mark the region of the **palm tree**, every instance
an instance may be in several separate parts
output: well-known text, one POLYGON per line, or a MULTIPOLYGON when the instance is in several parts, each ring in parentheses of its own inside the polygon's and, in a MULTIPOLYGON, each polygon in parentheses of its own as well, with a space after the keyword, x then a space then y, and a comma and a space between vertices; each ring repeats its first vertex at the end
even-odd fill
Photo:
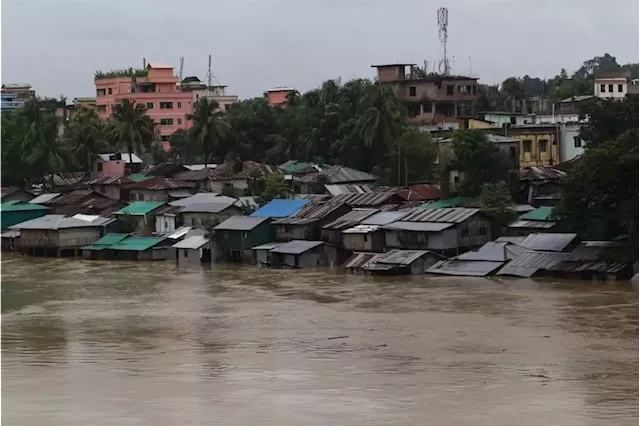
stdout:
POLYGON ((114 131, 119 143, 122 143, 126 146, 130 161, 132 160, 132 154, 136 151, 141 154, 149 150, 154 139, 155 135, 155 125, 151 118, 146 115, 146 109, 144 105, 138 104, 128 99, 124 99, 121 103, 115 106, 112 116, 115 123, 114 131))
POLYGON ((46 182, 44 176, 48 174, 50 178, 50 187, 53 188, 53 174, 58 171, 62 171, 68 162, 68 157, 64 146, 59 143, 58 130, 58 121, 52 109, 47 107, 39 100, 35 100, 26 104, 24 112, 27 125, 28 126, 22 142, 22 148, 25 155, 26 164, 42 179, 43 184, 46 182))
POLYGON ((108 143, 103 132, 103 125, 94 109, 81 108, 70 124, 65 140, 71 149, 71 152, 76 160, 84 169, 86 177, 89 176, 93 162, 96 156, 104 150, 108 148, 108 143))
POLYGON ((201 147, 204 158, 204 165, 206 167, 211 155, 218 147, 230 128, 229 124, 224 117, 224 113, 220 110, 217 101, 204 98, 200 98, 194 105, 193 114, 188 114, 187 119, 193 120, 193 126, 190 130, 191 139, 201 147))

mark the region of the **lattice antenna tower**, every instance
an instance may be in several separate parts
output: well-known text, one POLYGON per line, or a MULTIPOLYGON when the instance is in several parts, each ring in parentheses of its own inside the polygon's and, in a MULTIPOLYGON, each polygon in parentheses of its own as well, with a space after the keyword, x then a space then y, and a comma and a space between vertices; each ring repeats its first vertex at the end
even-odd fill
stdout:
POLYGON ((209 55, 208 70, 205 79, 207 82, 208 89, 212 87, 212 81, 215 80, 218 86, 220 84, 212 70, 212 57, 213 56, 209 55))
POLYGON ((439 73, 445 75, 449 75, 450 71, 450 67, 449 60, 447 54, 448 25, 448 9, 443 7, 438 9, 437 19, 438 25, 439 39, 441 43, 442 57, 439 63, 438 69, 439 73))
POLYGON ((179 77, 179 86, 181 90, 182 88, 183 75, 184 57, 180 57, 179 77))

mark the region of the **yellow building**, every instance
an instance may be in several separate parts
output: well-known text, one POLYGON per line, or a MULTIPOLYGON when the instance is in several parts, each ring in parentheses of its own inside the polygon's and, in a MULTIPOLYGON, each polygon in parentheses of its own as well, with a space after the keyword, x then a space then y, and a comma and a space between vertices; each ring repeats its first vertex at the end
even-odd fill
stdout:
POLYGON ((520 167, 541 166, 547 166, 559 163, 559 149, 556 131, 536 132, 524 132, 520 134, 515 134, 515 129, 510 129, 509 134, 520 141, 520 167))

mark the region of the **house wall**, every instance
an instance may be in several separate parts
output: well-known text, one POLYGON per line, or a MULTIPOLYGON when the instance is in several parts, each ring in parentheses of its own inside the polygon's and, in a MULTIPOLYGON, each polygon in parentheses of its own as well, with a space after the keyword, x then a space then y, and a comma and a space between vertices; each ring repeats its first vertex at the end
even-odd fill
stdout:
POLYGON ((215 234, 216 240, 220 249, 224 251, 231 250, 250 250, 254 247, 273 241, 274 241, 275 233, 271 224, 267 220, 250 231, 216 231, 215 234))
POLYGON ((90 174, 91 178, 97 178, 103 176, 120 176, 124 175, 125 171, 125 162, 122 160, 104 161, 99 157, 92 163, 92 168, 90 174), (99 170, 100 167, 99 164, 101 164, 103 169, 99 170))
POLYGON ((200 266, 202 262, 201 260, 204 247, 197 249, 176 249, 176 254, 177 262, 179 266, 200 266))
POLYGON ((153 201, 168 202, 169 198, 165 190, 152 190, 134 189, 130 189, 130 201, 153 201))
POLYGON ((347 250, 362 252, 360 251, 383 252, 384 246, 384 232, 380 230, 366 234, 356 234, 352 233, 342 234, 343 239, 342 243, 347 250))
POLYGON ((618 78, 599 78, 595 79, 594 84, 594 92, 595 96, 602 98, 606 98, 623 99, 628 91, 628 83, 626 77, 622 77, 618 78))
POLYGON ((236 196, 244 196, 249 185, 247 180, 243 179, 233 179, 235 180, 217 181, 206 181, 204 186, 206 190, 220 194, 224 192, 236 196), (225 187, 229 188, 225 192, 225 187))
POLYGON ((576 123, 564 124, 560 126, 560 147, 559 152, 560 162, 565 162, 583 154, 585 150, 585 141, 580 138, 580 124, 576 123), (579 142, 579 146, 575 145, 579 142))
POLYGON ((176 217, 167 215, 157 215, 155 222, 155 233, 170 233, 176 231, 176 217))
POLYGON ((254 250, 256 263, 258 264, 265 263, 270 263, 271 259, 271 255, 268 250, 254 250))
POLYGON ((385 245, 389 248, 442 251, 445 250, 457 249, 458 245, 457 232, 453 227, 439 232, 423 232, 392 230, 385 230, 385 245))
POLYGON ((101 236, 101 231, 99 227, 88 227, 86 228, 76 228, 53 230, 33 230, 27 229, 21 230, 20 246, 24 248, 59 248, 63 249, 70 248, 76 248, 91 244, 98 240, 101 236))
POLYGON ((342 243, 342 232, 341 230, 331 229, 321 229, 321 238, 322 240, 330 243, 333 244, 341 245, 342 243))
POLYGON ((513 135, 512 137, 519 139, 520 143, 520 167, 535 166, 547 166, 559 163, 559 150, 555 132, 553 133, 542 133, 513 135), (546 145, 546 151, 540 151, 540 150, 543 145, 546 145))
POLYGON ((91 185, 90 188, 94 191, 106 196, 110 198, 120 200, 120 191, 121 185, 91 185))
POLYGON ((457 232, 457 248, 469 248, 478 247, 492 240, 491 235, 491 223, 481 215, 475 215, 454 227, 457 232))
POLYGON ((305 225, 276 225, 276 241, 283 242, 294 240, 313 240, 315 232, 317 228, 316 224, 309 224, 305 225))
POLYGON ((294 266, 301 268, 332 267, 338 266, 336 247, 325 245, 324 244, 320 246, 301 254, 296 255, 290 254, 276 254, 277 259, 283 264, 294 266))
POLYGON ((191 226, 203 228, 209 223, 213 223, 215 222, 219 223, 234 215, 238 215, 242 213, 240 209, 234 206, 232 206, 219 213, 200 213, 194 212, 184 213, 180 213, 183 223, 187 226, 191 226))

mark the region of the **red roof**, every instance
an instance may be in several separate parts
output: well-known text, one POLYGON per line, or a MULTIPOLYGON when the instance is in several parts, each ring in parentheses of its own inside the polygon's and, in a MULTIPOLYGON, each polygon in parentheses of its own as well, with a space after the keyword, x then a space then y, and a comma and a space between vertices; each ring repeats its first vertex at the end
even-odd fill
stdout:
POLYGON ((422 184, 414 185, 410 187, 400 189, 397 193, 404 199, 408 201, 436 200, 441 198, 441 191, 439 185, 422 184))

